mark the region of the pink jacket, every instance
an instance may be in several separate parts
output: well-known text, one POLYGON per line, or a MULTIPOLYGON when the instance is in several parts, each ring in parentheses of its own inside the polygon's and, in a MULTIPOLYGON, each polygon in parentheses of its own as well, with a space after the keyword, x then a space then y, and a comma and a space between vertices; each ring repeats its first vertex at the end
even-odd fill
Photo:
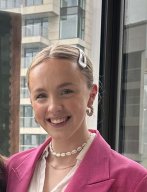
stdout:
MULTIPOLYGON (((137 163, 131 160, 130 160, 114 151, 110 147, 104 140, 101 136, 98 131, 96 131, 96 136, 93 142, 80 165, 73 177, 70 181, 65 191, 66 192, 147 192, 147 170, 137 163)), ((8 181, 7 192, 27 192, 35 167, 37 161, 41 155, 43 151, 50 141, 52 139, 50 138, 37 148, 25 151, 14 155, 9 159, 7 163, 8 171, 8 181)), ((93 129, 92 132, 95 132, 93 129)))

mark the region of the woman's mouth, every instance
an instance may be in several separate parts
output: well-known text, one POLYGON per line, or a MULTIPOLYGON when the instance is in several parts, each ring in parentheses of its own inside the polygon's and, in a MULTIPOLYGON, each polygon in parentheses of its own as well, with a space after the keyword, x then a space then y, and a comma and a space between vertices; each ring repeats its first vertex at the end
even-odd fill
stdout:
POLYGON ((70 118, 70 116, 66 116, 68 117, 56 118, 51 118, 47 119, 48 122, 53 125, 55 126, 59 125, 58 126, 64 125, 70 118))

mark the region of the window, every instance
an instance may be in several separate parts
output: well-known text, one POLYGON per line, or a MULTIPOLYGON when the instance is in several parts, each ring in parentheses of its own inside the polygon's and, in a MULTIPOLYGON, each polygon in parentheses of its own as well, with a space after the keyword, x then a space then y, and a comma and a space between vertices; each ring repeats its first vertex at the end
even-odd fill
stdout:
POLYGON ((7 3, 7 8, 13 8, 14 6, 14 1, 13 0, 9 0, 7 3))
POLYGON ((76 38, 77 36, 77 27, 78 23, 77 19, 78 21, 78 16, 76 15, 69 15, 67 16, 63 16, 61 17, 60 28, 60 38, 64 39, 67 38, 76 38))
POLYGON ((20 108, 20 127, 27 128, 33 128, 40 127, 35 121, 34 119, 32 107, 29 105, 21 105, 20 108))
POLYGON ((20 97, 23 98, 29 98, 29 93, 27 85, 27 81, 26 77, 22 76, 21 75, 20 88, 20 97))
POLYGON ((61 1, 61 8, 60 13, 61 11, 60 20, 60 39, 75 38, 79 38, 84 39, 85 23, 85 1, 80 1, 80 4, 78 4, 78 1, 61 1))
POLYGON ((15 0, 15 2, 14 6, 17 8, 21 7, 21 0, 15 0))
POLYGON ((0 0, 0 8, 2 9, 6 9, 7 5, 6 7, 7 3, 6 5, 6 0, 0 0))
POLYGON ((99 92, 102 93, 102 105, 98 106, 100 110, 98 119, 100 123, 98 126, 102 134, 111 146, 123 154, 147 167, 147 118, 147 114, 146 110, 147 106, 146 102, 147 100, 147 75, 146 43, 147 33, 146 22, 147 8, 146 10, 147 1, 141 0, 126 0, 122 1, 102 1, 102 13, 101 47, 100 70, 100 80, 103 84, 103 90, 99 92))
POLYGON ((67 7, 78 6, 78 0, 61 0, 61 7, 67 7))
POLYGON ((7 9, 15 8, 19 8, 21 5, 21 0, 0 0, 0 8, 2 9, 4 9, 9 8, 7 9))
POLYGON ((48 36, 48 18, 43 18, 42 27, 41 25, 42 31, 42 36, 47 38, 48 36))
POLYGON ((40 18, 36 19, 37 18, 33 19, 26 19, 25 22, 25 28, 24 26, 25 32, 25 36, 41 36, 41 35, 47 38, 48 36, 48 18, 40 18))
POLYGON ((28 68, 31 63, 33 58, 40 50, 40 48, 25 48, 24 51, 24 60, 22 68, 23 67, 24 68, 28 68))
POLYGON ((43 0, 25 0, 26 4, 25 2, 25 5, 28 6, 41 5, 43 2, 43 0))
POLYGON ((36 134, 22 134, 20 135, 21 145, 21 150, 20 148, 21 152, 23 150, 30 149, 30 148, 38 146, 40 144, 46 139, 47 135, 43 134, 38 134, 40 135, 36 134))
POLYGON ((121 97, 120 104, 121 102, 120 119, 120 140, 122 153, 131 158, 139 162, 147 167, 146 161, 147 159, 147 128, 146 119, 147 115, 146 108, 147 92, 146 85, 147 87, 146 80, 146 70, 147 70, 146 66, 147 61, 146 60, 146 32, 147 34, 146 28, 146 24, 142 21, 144 21, 144 15, 147 14, 147 10, 145 8, 147 5, 146 1, 140 0, 142 1, 125 0, 125 10, 124 14, 125 18, 124 23, 124 32, 123 47, 122 68, 121 91, 121 97))

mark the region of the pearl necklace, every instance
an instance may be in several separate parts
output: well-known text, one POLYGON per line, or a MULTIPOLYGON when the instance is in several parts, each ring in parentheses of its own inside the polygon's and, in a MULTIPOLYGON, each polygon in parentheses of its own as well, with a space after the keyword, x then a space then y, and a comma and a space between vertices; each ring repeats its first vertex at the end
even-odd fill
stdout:
POLYGON ((80 146, 76 148, 78 149, 75 149, 70 152, 69 151, 67 152, 60 152, 62 153, 56 152, 54 151, 52 145, 52 144, 51 142, 49 146, 51 154, 57 157, 61 157, 70 156, 75 154, 79 152, 84 148, 88 141, 91 136, 91 133, 90 136, 87 141, 87 142, 84 143, 80 146))

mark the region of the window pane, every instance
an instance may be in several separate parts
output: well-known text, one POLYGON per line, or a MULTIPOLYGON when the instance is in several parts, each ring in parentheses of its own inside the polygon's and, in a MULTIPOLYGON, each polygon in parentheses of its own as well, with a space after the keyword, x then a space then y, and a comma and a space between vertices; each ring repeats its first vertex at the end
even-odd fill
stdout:
POLYGON ((78 37, 82 39, 84 39, 85 27, 85 12, 81 10, 80 14, 78 18, 79 19, 78 30, 78 37))
POLYGON ((66 15, 68 16, 63 16, 61 17, 60 28, 60 38, 64 38, 62 39, 69 38, 76 38, 77 36, 77 15, 66 15))
POLYGON ((7 8, 13 8, 14 6, 14 0, 11 0, 7 1, 7 8))
POLYGON ((21 105, 20 108, 20 117, 33 117, 33 113, 32 108, 30 105, 21 105))
POLYGON ((32 6, 34 2, 34 0, 26 0, 26 6, 32 6))
POLYGON ((85 10, 85 0, 80 0, 80 7, 85 10))
POLYGON ((21 143, 20 150, 24 150, 34 147, 38 146, 40 144, 46 139, 47 135, 45 134, 38 134, 40 135, 36 134, 21 134, 20 137, 21 143))
POLYGON ((28 36, 39 36, 43 35, 44 37, 48 37, 48 18, 39 18, 37 19, 30 19, 26 20, 26 24, 24 28, 25 30, 25 35, 28 36))
POLYGON ((43 20, 42 27, 42 36, 47 38, 48 36, 48 18, 44 18, 43 20))
POLYGON ((21 0, 15 0, 15 7, 19 8, 21 5, 21 0))
POLYGON ((5 9, 6 7, 6 0, 1 0, 0 3, 0 7, 1 9, 5 9))
POLYGON ((40 49, 38 48, 25 48, 24 51, 24 57, 23 68, 28 68, 31 63, 34 56, 38 53, 40 49))
POLYGON ((44 2, 41 2, 44 0, 34 0, 34 5, 40 5, 44 2))
POLYGON ((20 97, 23 98, 29 98, 29 91, 28 90, 26 77, 24 77, 22 76, 20 80, 21 80, 20 83, 20 97))
POLYGON ((25 33, 26 36, 32 36, 33 34, 33 24, 34 24, 33 20, 26 20, 25 33))
POLYGON ((33 32, 34 30, 33 35, 36 36, 40 36, 41 34, 41 20, 38 19, 39 20, 35 19, 37 20, 34 20, 34 22, 33 29, 34 27, 33 32))
POLYGON ((147 1, 139 0, 141 1, 133 0, 125 0, 125 17, 124 34, 124 38, 122 74, 122 80, 121 101, 120 124, 120 134, 122 142, 121 144, 123 153, 147 167, 147 107, 147 70, 146 47, 146 37, 147 31, 146 24, 142 21, 144 21, 145 15, 147 15, 147 1))
POLYGON ((67 7, 74 6, 78 6, 78 0, 61 0, 61 7, 67 7))

